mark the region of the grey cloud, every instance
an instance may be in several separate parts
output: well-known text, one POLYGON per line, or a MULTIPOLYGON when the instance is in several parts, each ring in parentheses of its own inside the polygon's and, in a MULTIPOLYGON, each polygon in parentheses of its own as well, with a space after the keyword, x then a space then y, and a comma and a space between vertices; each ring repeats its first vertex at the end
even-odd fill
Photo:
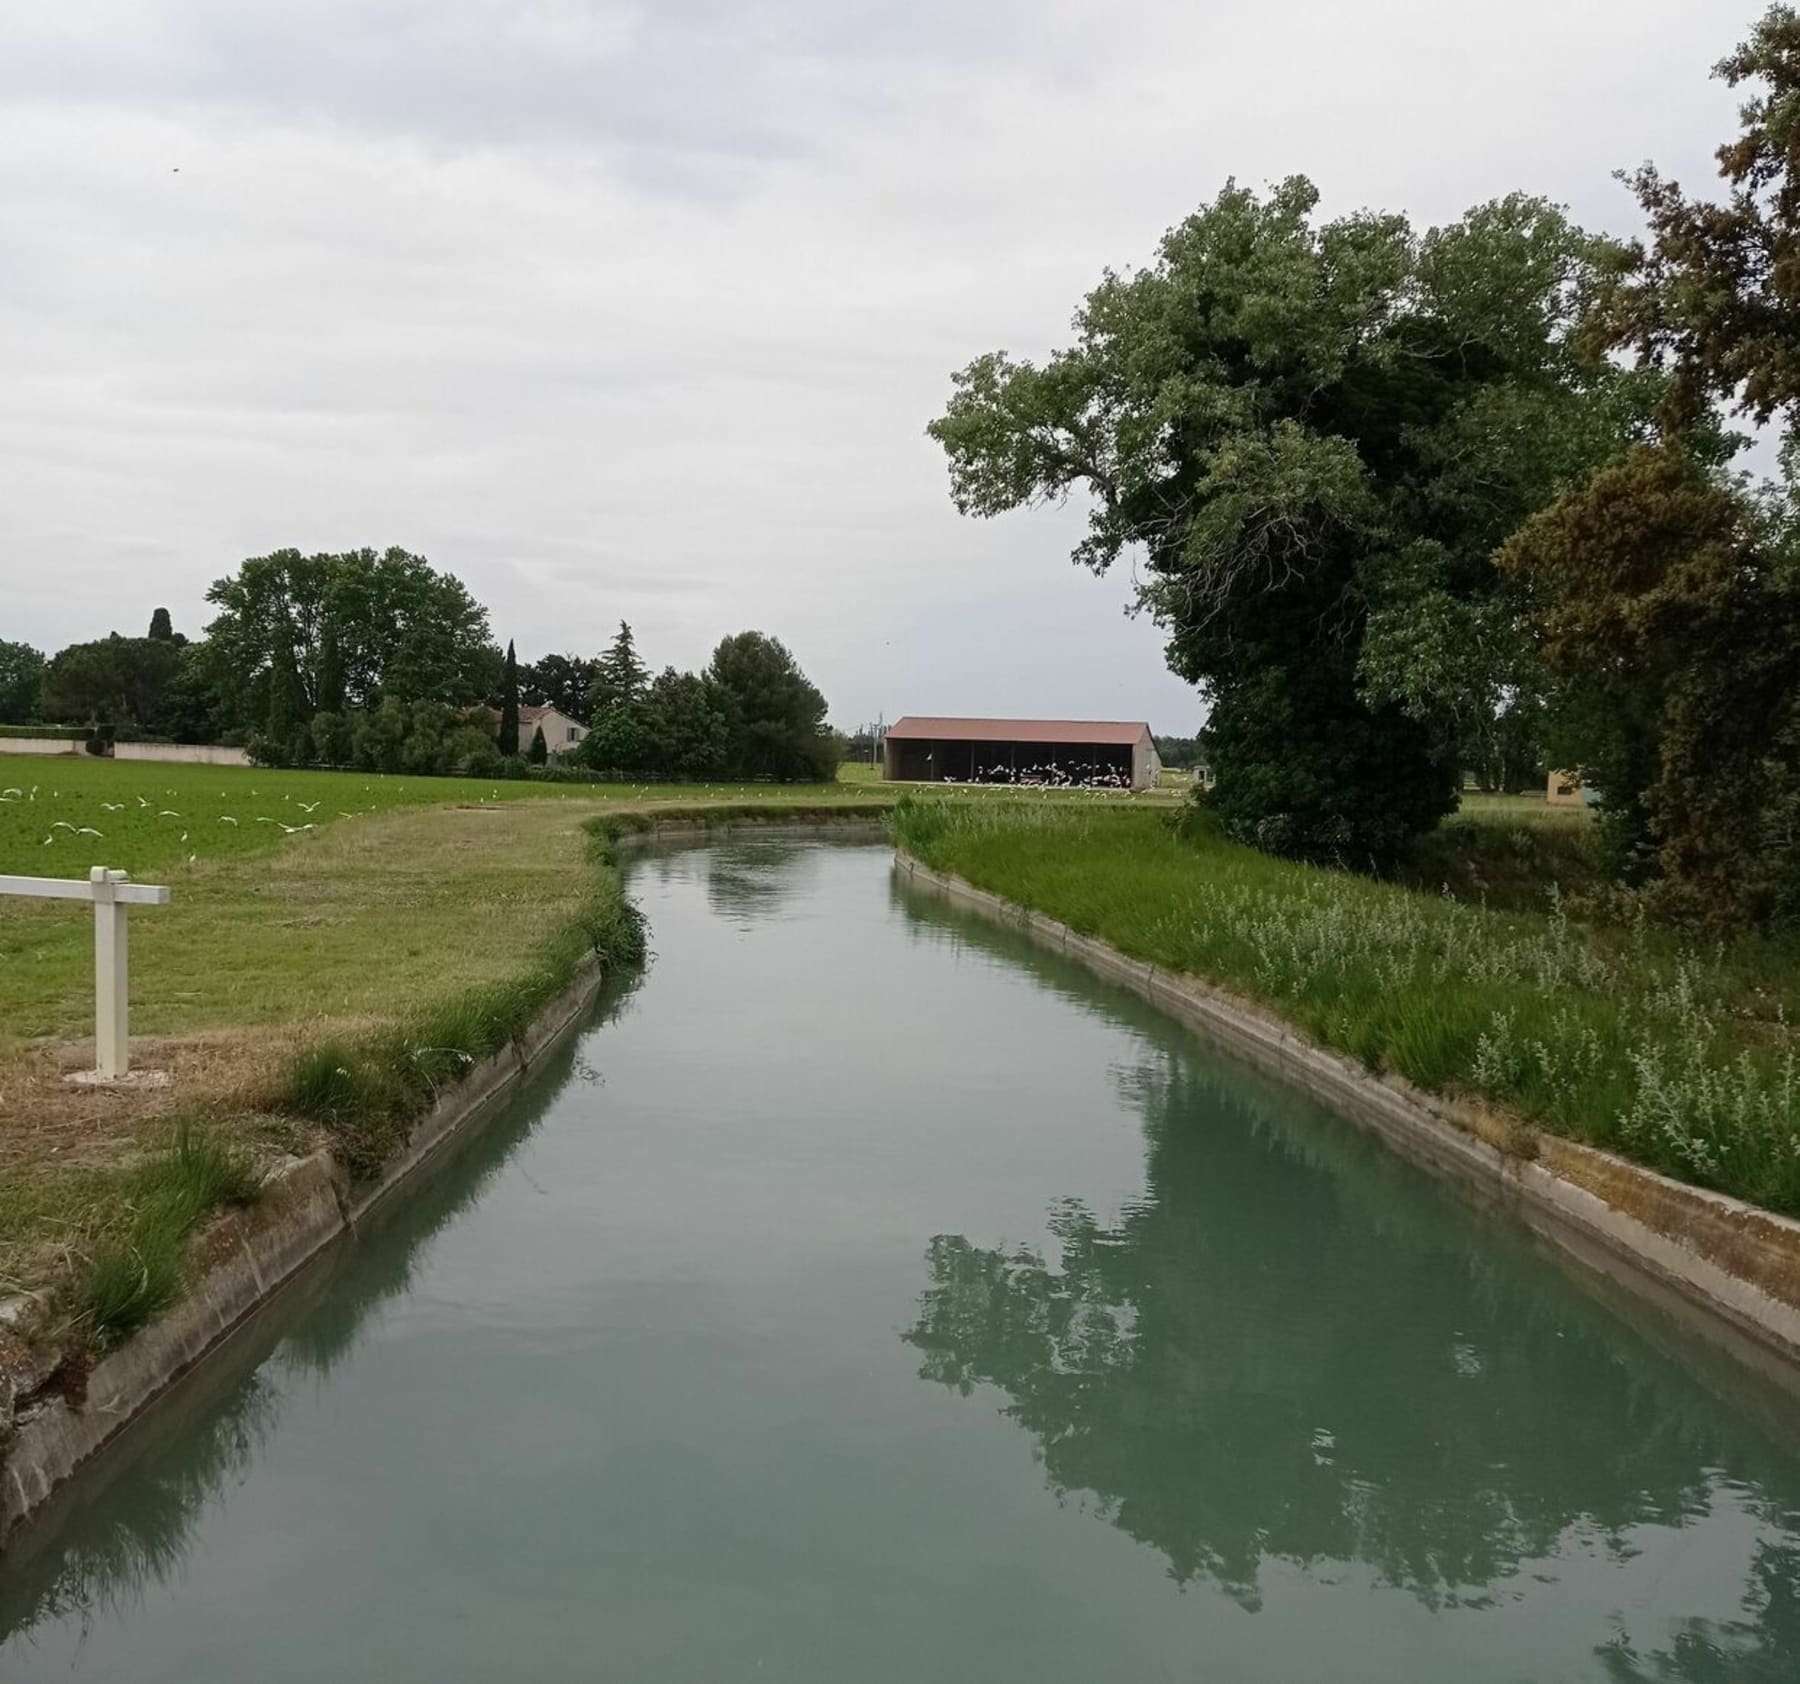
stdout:
POLYGON ((780 0, 734 5, 727 0, 657 0, 637 6, 566 0, 487 0, 459 5, 433 0, 314 0, 314 4, 245 5, 229 0, 175 0, 150 12, 150 26, 76 40, 59 33, 31 35, 0 59, 0 97, 54 101, 224 107, 463 144, 607 143, 638 172, 670 171, 666 155, 704 154, 729 171, 751 160, 799 156, 817 145, 812 123, 821 110, 881 99, 882 77, 912 64, 1016 63, 1041 39, 1044 8, 1024 0, 931 0, 903 6, 860 0, 780 0))
POLYGON ((623 612, 655 664, 702 662, 721 633, 758 624, 788 640, 847 721, 908 710, 1143 714, 1170 730, 1192 726, 1197 699, 1163 670, 1157 628, 1122 618, 1129 579, 1096 580, 1068 566, 1079 507, 965 522, 949 508, 942 458, 922 432, 957 365, 995 345, 1040 355, 1103 267, 1144 261, 1158 233, 1224 181, 1313 172, 1331 214, 1374 203, 1436 220, 1513 186, 1551 193, 1594 224, 1628 231, 1631 206, 1608 172, 1652 154, 1692 183, 1732 121, 1733 99, 1705 77, 1763 0, 1516 0, 1503 19, 1430 0, 961 0, 583 5, 574 0, 62 1, 12 9, 0 63, 0 463, 0 633, 50 645, 138 625, 162 601, 189 632, 205 620, 204 588, 249 553, 403 543, 464 576, 522 652, 598 646, 623 612))

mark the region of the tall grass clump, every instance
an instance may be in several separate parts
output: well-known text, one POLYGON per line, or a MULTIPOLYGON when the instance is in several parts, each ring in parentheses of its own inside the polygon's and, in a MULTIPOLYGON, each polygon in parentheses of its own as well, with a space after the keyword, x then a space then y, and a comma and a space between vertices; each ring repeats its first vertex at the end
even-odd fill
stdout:
POLYGON ((1509 911, 1266 856, 1225 841, 1197 810, 1176 819, 1142 810, 1065 807, 1038 802, 981 805, 905 802, 894 813, 895 838, 919 858, 1160 966, 1201 977, 1277 1011, 1319 1042, 1434 1091, 1482 1095, 1543 1128, 1618 1150, 1670 1175, 1800 1214, 1800 1104, 1792 1007, 1800 984, 1800 955, 1765 943, 1701 951, 1672 930, 1579 924, 1551 886, 1545 912, 1509 911))
POLYGON ((186 1119, 177 1128, 170 1146, 119 1174, 119 1221, 100 1234, 91 1248, 77 1288, 76 1318, 101 1350, 111 1349, 175 1300, 186 1278, 188 1239, 214 1210, 253 1203, 261 1183, 250 1157, 226 1144, 211 1127, 186 1119))

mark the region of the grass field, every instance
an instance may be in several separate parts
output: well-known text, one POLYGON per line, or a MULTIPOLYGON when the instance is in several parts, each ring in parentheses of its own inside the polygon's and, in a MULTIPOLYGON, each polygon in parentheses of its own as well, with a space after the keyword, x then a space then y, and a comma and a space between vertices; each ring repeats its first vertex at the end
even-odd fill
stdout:
POLYGON ((1005 805, 902 804, 894 818, 898 839, 922 859, 1158 965, 1206 979, 1279 1012, 1315 1040, 1435 1091, 1482 1096, 1540 1128, 1613 1148, 1667 1173, 1800 1215, 1800 954, 1762 941, 1698 950, 1670 931, 1578 923, 1553 903, 1550 912, 1505 911, 1444 895, 1274 859, 1225 842, 1198 819, 1179 825, 1153 808, 1099 813, 1018 801, 1005 805))

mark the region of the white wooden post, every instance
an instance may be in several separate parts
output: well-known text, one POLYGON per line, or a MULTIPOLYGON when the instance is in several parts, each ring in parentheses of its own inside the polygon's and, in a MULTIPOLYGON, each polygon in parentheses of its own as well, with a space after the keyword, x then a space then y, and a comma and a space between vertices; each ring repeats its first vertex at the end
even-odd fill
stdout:
POLYGON ((117 888, 127 874, 95 866, 90 873, 94 903, 96 1012, 96 1075, 102 1082, 126 1075, 129 1067, 128 1004, 128 943, 127 904, 117 899, 117 888))
POLYGON ((95 1003, 96 1065, 91 1080, 110 1081, 124 1077, 129 1072, 127 911, 130 904, 169 904, 170 892, 166 886, 130 884, 127 873, 94 866, 87 880, 55 879, 0 875, 0 895, 93 900, 95 921, 95 1003))

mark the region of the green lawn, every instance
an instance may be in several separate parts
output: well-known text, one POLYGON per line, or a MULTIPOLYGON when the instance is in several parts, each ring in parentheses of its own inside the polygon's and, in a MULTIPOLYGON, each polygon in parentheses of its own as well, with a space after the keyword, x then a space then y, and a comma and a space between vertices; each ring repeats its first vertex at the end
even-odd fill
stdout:
POLYGON ((1018 800, 982 807, 904 802, 894 816, 898 840, 922 859, 1160 966, 1201 977, 1272 1009, 1317 1041, 1432 1090, 1483 1096, 1540 1128, 1609 1147, 1673 1175, 1792 1214, 1800 1208, 1800 953, 1757 941, 1700 950, 1667 931, 1582 924, 1561 911, 1512 911, 1272 858, 1226 842, 1197 817, 1184 824, 1153 808, 1081 810, 1018 800))

